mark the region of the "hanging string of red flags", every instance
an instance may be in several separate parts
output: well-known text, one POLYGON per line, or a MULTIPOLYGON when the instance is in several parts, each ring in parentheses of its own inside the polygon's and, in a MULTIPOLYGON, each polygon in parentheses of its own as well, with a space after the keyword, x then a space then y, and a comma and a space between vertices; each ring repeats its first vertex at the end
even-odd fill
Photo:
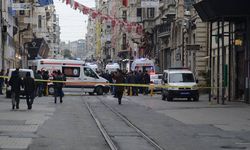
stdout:
POLYGON ((102 14, 102 13, 98 11, 88 7, 73 0, 61 0, 64 3, 66 1, 66 5, 71 5, 69 6, 75 10, 78 10, 85 15, 90 15, 92 19, 100 18, 101 22, 106 21, 111 21, 112 28, 118 25, 119 26, 125 27, 123 28, 127 30, 126 31, 130 33, 130 32, 134 31, 138 34, 142 34, 143 29, 142 25, 139 24, 134 22, 129 22, 119 19, 113 17, 108 15, 102 14))

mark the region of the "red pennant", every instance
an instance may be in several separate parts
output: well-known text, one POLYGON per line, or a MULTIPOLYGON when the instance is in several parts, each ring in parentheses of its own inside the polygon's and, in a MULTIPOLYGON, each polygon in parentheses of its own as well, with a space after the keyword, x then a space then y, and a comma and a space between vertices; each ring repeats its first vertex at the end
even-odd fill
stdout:
POLYGON ((92 14, 92 18, 95 19, 97 17, 98 13, 99 12, 93 11, 92 14))
POLYGON ((128 0, 122 0, 123 5, 126 7, 128 6, 128 0))
POLYGON ((74 7, 75 11, 79 6, 79 3, 78 2, 74 2, 74 7))
POLYGON ((116 20, 113 19, 111 23, 112 25, 113 28, 116 24, 116 20))
POLYGON ((66 0, 66 3, 67 5, 70 4, 70 0, 66 0))
POLYGON ((89 14, 90 9, 88 7, 84 6, 83 7, 83 11, 82 9, 83 14, 89 14))
POLYGON ((101 18, 101 22, 103 22, 103 20, 107 20, 108 19, 107 16, 103 16, 102 14, 101 18))

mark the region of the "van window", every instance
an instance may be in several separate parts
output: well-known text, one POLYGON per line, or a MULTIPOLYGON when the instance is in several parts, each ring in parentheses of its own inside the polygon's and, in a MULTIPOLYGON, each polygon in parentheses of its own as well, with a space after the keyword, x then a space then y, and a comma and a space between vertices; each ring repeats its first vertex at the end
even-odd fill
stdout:
POLYGON ((169 82, 171 83, 186 82, 194 82, 194 78, 192 73, 173 73, 169 74, 169 82))
POLYGON ((66 75, 66 77, 79 77, 80 75, 80 67, 62 67, 62 73, 66 75))
POLYGON ((94 71, 90 68, 84 68, 84 74, 89 77, 98 78, 94 71))

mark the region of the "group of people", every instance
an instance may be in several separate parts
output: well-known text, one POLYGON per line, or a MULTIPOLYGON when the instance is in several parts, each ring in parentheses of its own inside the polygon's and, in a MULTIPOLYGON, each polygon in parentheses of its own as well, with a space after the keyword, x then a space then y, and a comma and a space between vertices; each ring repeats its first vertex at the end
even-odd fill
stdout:
MULTIPOLYGON (((12 71, 9 81, 5 81, 6 85, 11 87, 12 108, 13 110, 15 109, 19 109, 20 97, 21 93, 26 97, 26 101, 28 109, 32 109, 32 105, 35 97, 37 96, 41 97, 42 95, 46 95, 48 94, 46 90, 47 86, 48 86, 48 82, 44 82, 43 80, 49 80, 50 77, 48 71, 41 71, 39 70, 34 73, 34 78, 32 77, 30 72, 26 72, 25 77, 21 78, 20 73, 18 68, 14 71, 12 71), (22 93, 21 92, 21 88, 24 88, 24 93, 22 93)), ((54 72, 50 75, 54 78, 52 79, 57 81, 53 82, 54 92, 54 103, 57 103, 57 98, 58 96, 61 104, 63 102, 62 98, 64 94, 62 89, 64 85, 63 81, 67 81, 64 75, 62 74, 60 70, 57 71, 52 71, 54 72)), ((0 78, 0 86, 3 86, 4 82, 4 78, 0 78)), ((2 93, 2 89, 0 89, 0 94, 2 93)), ((1 77, 4 74, 0 74, 1 77)))
POLYGON ((16 107, 16 109, 20 109, 19 108, 20 97, 21 87, 24 87, 25 97, 26 95, 26 101, 28 108, 28 109, 32 109, 32 105, 34 100, 35 82, 35 81, 31 76, 30 72, 27 72, 25 77, 22 79, 19 74, 19 69, 17 68, 16 70, 12 72, 10 79, 8 82, 8 85, 11 86, 11 91, 12 103, 12 107, 13 111, 16 107))
MULTIPOLYGON (((122 84, 120 83, 131 84, 149 84, 150 82, 150 76, 146 70, 142 72, 141 70, 137 71, 133 71, 129 72, 123 71, 119 69, 117 71, 109 73, 107 70, 105 73, 101 73, 100 75, 111 83, 122 84)), ((115 85, 117 86, 111 86, 111 92, 114 97, 118 98, 118 104, 121 104, 121 101, 124 90, 126 88, 128 93, 127 94, 129 95, 138 96, 139 93, 147 95, 148 93, 149 92, 147 87, 139 87, 131 86, 133 87, 127 86, 126 87, 123 85, 119 86, 115 85)))

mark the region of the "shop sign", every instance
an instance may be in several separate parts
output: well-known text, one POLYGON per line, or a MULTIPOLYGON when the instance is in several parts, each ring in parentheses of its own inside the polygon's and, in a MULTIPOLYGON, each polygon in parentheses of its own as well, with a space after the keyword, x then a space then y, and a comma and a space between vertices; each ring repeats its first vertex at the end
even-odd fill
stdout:
POLYGON ((12 6, 12 10, 31 10, 31 3, 13 3, 12 6))

